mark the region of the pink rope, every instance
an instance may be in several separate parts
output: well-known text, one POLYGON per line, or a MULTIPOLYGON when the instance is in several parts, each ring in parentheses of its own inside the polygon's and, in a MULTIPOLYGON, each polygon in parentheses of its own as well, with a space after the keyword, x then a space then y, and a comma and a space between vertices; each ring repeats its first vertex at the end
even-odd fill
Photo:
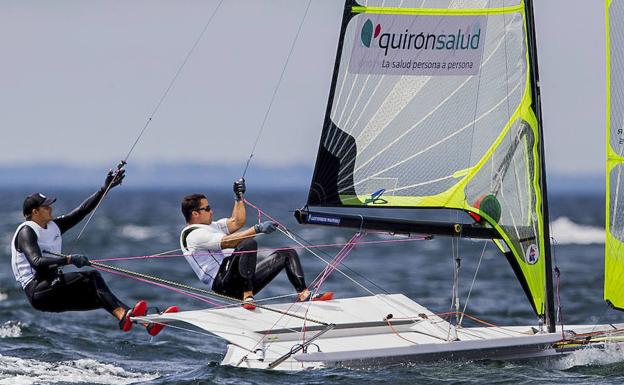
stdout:
POLYGON ((258 211, 259 214, 261 214, 265 216, 271 220, 277 223, 281 226, 283 225, 276 220, 249 201, 247 199, 243 198, 244 203, 248 205, 258 211))
MULTIPOLYGON (((185 254, 168 254, 166 255, 151 255, 139 256, 121 257, 101 259, 92 259, 92 261, 97 262, 126 261, 127 260, 153 259, 166 258, 181 257, 185 254)), ((334 243, 332 244, 325 244, 306 246, 298 246, 274 248, 266 248, 260 249, 256 252, 271 253, 269 252, 281 251, 289 249, 311 249, 335 247, 344 247, 349 243, 334 243)), ((423 237, 404 239, 372 241, 365 241, 357 243, 360 245, 368 245, 392 243, 397 243, 418 241, 427 240, 427 237, 423 236, 423 237)), ((197 253, 198 256, 204 255, 209 255, 209 253, 197 253)), ((246 253, 246 251, 237 251, 232 254, 242 253, 246 253)))
MULTIPOLYGON (((353 249, 358 239, 362 237, 362 233, 356 233, 347 244, 343 247, 332 261, 325 268, 319 276, 318 275, 309 287, 315 287, 314 293, 316 294, 319 290, 322 284, 331 274, 353 249)), ((244 202, 264 215, 271 220, 277 223, 282 228, 286 229, 286 227, 278 221, 276 220, 249 201, 244 198, 244 202)), ((406 240, 390 240, 385 242, 404 241, 406 240)), ((426 237, 421 238, 426 240, 426 237)))
POLYGON ((216 307, 222 307, 223 305, 206 299, 200 296, 183 291, 166 285, 151 281, 141 278, 132 276, 124 273, 118 272, 104 268, 92 266, 98 270, 132 279, 163 288, 173 291, 177 293, 191 297, 207 303, 212 305, 216 307))
POLYGON ((356 233, 349 241, 345 246, 336 256, 325 268, 319 276, 312 282, 311 287, 315 287, 315 293, 317 293, 322 285, 327 279, 338 267, 342 262, 356 246, 357 241, 364 235, 360 233, 356 233))
MULTIPOLYGON (((354 248, 357 242, 364 235, 357 233, 345 244, 324 244, 320 245, 280 248, 264 249, 258 250, 263 252, 270 251, 277 251, 297 248, 300 249, 330 247, 342 246, 342 248, 332 260, 314 280, 309 287, 315 287, 313 294, 317 293, 320 287, 331 274, 354 248)), ((190 293, 170 286, 101 267, 95 267, 96 269, 123 277, 132 279, 176 292, 212 305, 216 307, 223 307, 224 305, 208 300, 201 296, 190 293)), ((184 256, 184 254, 166 254, 162 255, 154 255, 123 257, 92 260, 95 262, 102 262, 121 261, 145 259, 170 258, 184 256)), ((359 244, 378 244, 418 241, 430 238, 423 235, 423 237, 394 240, 389 240, 362 242, 359 244)), ((262 215, 277 223, 281 228, 287 229, 284 225, 247 200, 243 201, 258 211, 258 221, 260 222, 262 215)), ((306 325, 304 321, 303 330, 303 336, 305 336, 306 325)), ((289 307, 288 310, 297 303, 297 298, 289 307)), ((250 251, 240 251, 235 253, 244 253, 250 251)), ((273 327, 280 321, 278 319, 273 327)))

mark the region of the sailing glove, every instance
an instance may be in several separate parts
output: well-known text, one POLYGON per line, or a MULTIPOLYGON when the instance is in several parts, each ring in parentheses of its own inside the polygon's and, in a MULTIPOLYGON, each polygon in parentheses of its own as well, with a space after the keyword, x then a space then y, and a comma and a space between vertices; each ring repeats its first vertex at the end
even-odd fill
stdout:
POLYGON ((75 254, 74 255, 70 255, 70 263, 79 268, 91 265, 91 264, 87 257, 83 255, 75 254))
POLYGON ((233 190, 235 195, 236 201, 241 201, 246 190, 246 187, 244 178, 242 178, 234 182, 233 186, 233 190))
POLYGON ((104 186, 105 190, 106 188, 111 189, 121 184, 125 176, 125 169, 120 169, 114 172, 111 168, 108 173, 105 180, 103 188, 104 186))
POLYGON ((272 233, 273 232, 277 229, 278 225, 276 222, 269 221, 265 221, 254 225, 254 229, 257 234, 261 233, 268 234, 272 233))

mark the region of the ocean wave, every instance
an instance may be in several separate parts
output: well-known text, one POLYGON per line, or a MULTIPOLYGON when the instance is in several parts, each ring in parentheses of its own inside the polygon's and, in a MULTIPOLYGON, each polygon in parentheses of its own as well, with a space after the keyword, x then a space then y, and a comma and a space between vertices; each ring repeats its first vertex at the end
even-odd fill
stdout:
POLYGON ((157 374, 133 373, 116 366, 99 362, 92 359, 82 359, 73 361, 51 362, 45 362, 29 359, 0 355, 0 384, 25 385, 47 383, 78 383, 101 384, 129 384, 141 381, 150 381, 160 376, 157 374))
POLYGON ((561 359, 552 362, 554 370, 567 370, 575 367, 588 366, 602 366, 620 362, 624 362, 624 353, 618 345, 614 344, 608 344, 604 349, 594 348, 588 348, 575 351, 561 359))
POLYGON ((605 233, 604 228, 581 225, 578 224, 566 217, 560 217, 551 223, 552 235, 558 244, 582 244, 586 245, 591 244, 603 244, 605 240, 605 233))
POLYGON ((172 237, 164 229, 153 227, 134 225, 125 225, 119 229, 119 234, 123 237, 137 241, 141 241, 153 238, 162 238, 169 239, 172 237))
POLYGON ((1 325, 0 326, 0 338, 16 338, 22 336, 22 327, 26 325, 18 321, 8 321, 1 325))

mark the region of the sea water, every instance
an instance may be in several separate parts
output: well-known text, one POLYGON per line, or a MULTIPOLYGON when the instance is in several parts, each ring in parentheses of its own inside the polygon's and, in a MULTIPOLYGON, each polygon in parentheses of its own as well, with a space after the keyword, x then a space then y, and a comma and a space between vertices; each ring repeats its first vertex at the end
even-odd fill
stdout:
MULTIPOLYGON (((123 384, 138 383, 161 384, 339 384, 374 383, 412 384, 499 383, 557 383, 618 384, 624 382, 624 354, 620 351, 580 351, 563 359, 535 364, 484 362, 411 364, 355 370, 331 369, 297 373, 284 373, 219 366, 226 347, 222 340, 169 328, 153 339, 139 327, 125 334, 118 331, 116 321, 103 310, 54 314, 33 311, 11 274, 9 242, 15 228, 21 221, 21 201, 30 191, 0 191, 0 248, 3 258, 0 274, 0 384, 123 384)), ((555 260, 561 271, 561 298, 564 322, 568 324, 591 324, 624 321, 624 314, 608 309, 602 300, 604 232, 604 199, 602 195, 564 195, 551 197, 552 231, 556 241, 555 260)), ((94 259, 149 255, 178 248, 178 234, 184 223, 178 204, 183 195, 196 191, 170 190, 126 190, 122 187, 114 190, 100 208, 80 240, 74 242, 82 223, 64 236, 64 251, 84 254, 94 259)), ((355 248, 345 260, 351 276, 375 292, 403 293, 435 312, 449 311, 451 303, 453 268, 453 250, 449 238, 437 237, 432 240, 376 244, 355 248)), ((466 312, 493 323, 503 325, 536 324, 530 306, 506 259, 490 243, 486 248, 466 312)), ((294 221, 292 210, 303 205, 306 191, 249 191, 247 198, 313 244, 343 244, 353 235, 353 231, 301 226, 294 221)), ((126 278, 103 273, 107 283, 120 298, 130 304, 141 298, 162 309, 174 304, 185 310, 204 308, 206 304, 185 296, 126 278)), ((201 286, 183 257, 118 262, 114 265, 179 282, 201 286)), ((461 267, 460 280, 462 307, 483 250, 483 241, 461 241, 460 246, 461 267)), ((87 190, 44 191, 58 198, 53 211, 56 215, 69 211, 92 192, 87 190)), ((334 290, 340 298, 367 294, 336 272, 324 284, 324 290, 334 290)), ((229 216, 233 202, 231 192, 207 192, 216 218, 229 216)), ((286 278, 282 274, 257 297, 277 296, 293 292, 286 278)), ((270 249, 294 244, 279 233, 258 237, 260 248, 270 249)), ((309 282, 323 267, 323 263, 311 254, 301 252, 301 257, 309 282)), ((382 212, 409 219, 431 213, 408 212, 382 212)), ((335 246, 321 249, 323 258, 331 258, 340 248, 335 246)), ((257 212, 248 209, 248 225, 257 221, 257 212)), ((368 235, 362 241, 386 240, 392 238, 368 235)), ((457 213, 444 213, 450 221, 457 219, 457 213)))

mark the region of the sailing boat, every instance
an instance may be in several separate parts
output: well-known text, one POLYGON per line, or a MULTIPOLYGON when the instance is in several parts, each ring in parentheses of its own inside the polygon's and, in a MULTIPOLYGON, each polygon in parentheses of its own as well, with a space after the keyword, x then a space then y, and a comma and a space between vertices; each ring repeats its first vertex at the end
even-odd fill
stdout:
MULTIPOLYGON (((301 224, 336 227, 395 234, 430 234, 461 238, 492 239, 509 262, 537 318, 536 325, 499 327, 458 327, 402 294, 383 294, 321 302, 261 305, 253 313, 238 307, 201 310, 136 318, 148 322, 189 324, 223 338, 229 343, 223 364, 250 368, 296 370, 342 365, 350 367, 437 360, 516 359, 557 356, 585 346, 566 342, 575 335, 621 329, 624 325, 568 326, 566 332, 556 332, 543 140, 532 0, 422 0, 368 1, 365 6, 346 0, 344 9, 331 88, 313 177, 306 206, 295 213, 301 224), (466 221, 446 223, 369 217, 366 210, 378 208, 407 208, 454 209, 470 214, 466 221), (354 210, 357 214, 315 211, 309 207, 338 207, 354 210)), ((618 285, 616 298, 607 296, 614 306, 624 307, 624 293, 618 285)), ((609 294, 615 286, 608 281, 609 294)), ((594 339, 595 347, 603 341, 594 339)))

